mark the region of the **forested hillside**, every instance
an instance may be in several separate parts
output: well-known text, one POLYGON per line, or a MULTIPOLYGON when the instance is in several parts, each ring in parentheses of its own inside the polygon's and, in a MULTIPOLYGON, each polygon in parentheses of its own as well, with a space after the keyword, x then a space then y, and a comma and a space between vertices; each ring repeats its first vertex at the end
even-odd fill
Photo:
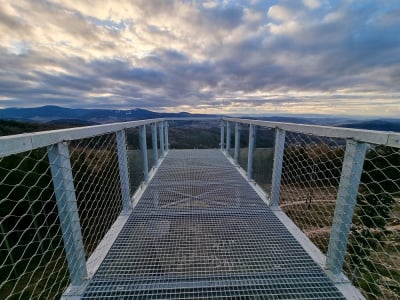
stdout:
POLYGON ((23 122, 15 121, 1 120, 0 118, 0 136, 12 135, 26 133, 44 131, 50 130, 61 129, 71 127, 83 126, 78 123, 70 123, 66 124, 60 123, 55 124, 47 123, 39 123, 23 122))

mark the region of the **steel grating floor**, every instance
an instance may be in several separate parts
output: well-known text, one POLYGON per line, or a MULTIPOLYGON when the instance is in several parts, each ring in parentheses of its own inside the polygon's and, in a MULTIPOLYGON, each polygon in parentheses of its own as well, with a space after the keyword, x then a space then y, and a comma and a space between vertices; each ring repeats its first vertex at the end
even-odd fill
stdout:
POLYGON ((342 295, 268 207, 219 150, 171 150, 165 159, 146 190, 99 269, 87 287, 83 299, 218 299, 222 298, 237 299, 344 299, 342 295))

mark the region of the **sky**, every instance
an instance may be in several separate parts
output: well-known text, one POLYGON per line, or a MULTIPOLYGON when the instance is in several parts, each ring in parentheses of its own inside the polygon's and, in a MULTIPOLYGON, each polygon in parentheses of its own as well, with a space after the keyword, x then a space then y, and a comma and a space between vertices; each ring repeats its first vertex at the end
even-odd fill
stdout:
POLYGON ((297 0, 198 1, 156 0, 104 0, 100 1, 82 0, 0 0, 0 107, 33 107, 45 105, 56 105, 73 108, 106 108, 121 109, 142 108, 158 111, 186 111, 195 113, 268 114, 281 113, 380 116, 400 116, 400 0, 297 0))

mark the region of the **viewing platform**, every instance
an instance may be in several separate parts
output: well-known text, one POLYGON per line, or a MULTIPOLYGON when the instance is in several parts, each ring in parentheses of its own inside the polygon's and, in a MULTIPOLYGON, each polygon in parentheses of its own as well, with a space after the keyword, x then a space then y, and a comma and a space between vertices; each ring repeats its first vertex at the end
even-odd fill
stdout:
POLYGON ((182 119, 155 119, 19 135, 0 138, 0 218, 0 299, 47 299, 52 298, 75 299, 400 299, 400 228, 400 134, 241 119, 224 118, 204 120, 182 119), (193 132, 205 129, 218 135, 219 145, 214 149, 170 149, 171 133, 178 139, 183 122, 187 128, 198 122, 193 132))
POLYGON ((142 196, 139 200, 110 250, 85 291, 83 299, 134 297, 157 299, 211 299, 253 297, 276 299, 344 299, 325 274, 300 245, 274 213, 222 153, 220 150, 170 150, 142 196))

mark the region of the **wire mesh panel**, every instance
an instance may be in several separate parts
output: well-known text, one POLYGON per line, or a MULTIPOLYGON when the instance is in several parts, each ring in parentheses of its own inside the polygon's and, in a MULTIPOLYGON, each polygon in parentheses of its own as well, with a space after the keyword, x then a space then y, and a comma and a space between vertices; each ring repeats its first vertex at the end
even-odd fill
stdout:
POLYGON ((226 148, 228 151, 228 153, 227 154, 232 157, 234 157, 235 139, 235 123, 230 122, 226 124, 226 148))
POLYGON ((14 137, 4 139, 5 144, 1 149, 2 155, 19 152, 19 147, 29 148, 35 145, 47 145, 47 148, 41 148, 0 158, 0 299, 58 299, 69 285, 80 285, 87 276, 86 261, 93 253, 121 213, 123 205, 129 208, 130 194, 124 183, 129 180, 126 172, 124 133, 122 128, 115 133, 93 136, 94 132, 102 132, 103 128, 84 128, 77 130, 44 133, 14 137), (64 133, 70 142, 59 142, 64 133), (124 192, 122 196, 121 185, 124 192))
POLYGON ((320 250, 326 253, 328 245, 335 207, 339 183, 345 148, 345 141, 340 139, 320 137, 313 135, 308 135, 291 132, 286 132, 286 138, 282 171, 280 205, 285 212, 304 233, 318 246, 320 250))
POLYGON ((132 194, 139 187, 144 178, 143 167, 143 160, 140 148, 139 137, 139 128, 131 128, 127 130, 127 141, 128 147, 127 151, 128 159, 129 177, 130 181, 130 187, 132 194))
POLYGON ((122 206, 118 163, 118 159, 115 134, 109 134, 89 138, 71 142, 69 146, 70 150, 71 162, 73 177, 76 191, 76 195, 85 252, 87 259, 91 255, 108 230, 115 221, 122 210, 122 206))
POLYGON ((0 299, 48 299, 59 298, 69 283, 69 277, 54 191, 46 149, 40 149, 0 158, 0 292, 0 299))
POLYGON ((194 299, 215 298, 240 299, 254 297, 274 299, 344 299, 321 269, 310 257, 273 213, 222 154, 219 150, 172 150, 167 156, 112 247, 84 294, 84 299, 110 298, 194 299))
POLYGON ((386 146, 376 145, 370 145, 366 155, 361 180, 347 251, 344 270, 355 285, 361 288, 365 296, 369 299, 400 299, 400 178, 400 150, 386 146))
POLYGON ((269 195, 271 191, 271 187, 273 166, 274 146, 274 142, 275 130, 271 128, 267 128, 259 127, 256 133, 256 144, 255 150, 253 156, 253 177, 256 183, 269 195))
POLYGON ((238 162, 239 166, 245 170, 247 170, 248 157, 249 137, 249 126, 241 123, 240 128, 240 149, 239 153, 238 162))
MULTIPOLYGON (((156 159, 154 156, 152 140, 152 125, 147 125, 146 128, 146 137, 147 151, 148 165, 149 171, 157 165, 156 160, 157 162, 158 156, 156 159)), ((157 139, 158 141, 158 136, 157 139)), ((158 150, 157 153, 158 155, 158 150)))

